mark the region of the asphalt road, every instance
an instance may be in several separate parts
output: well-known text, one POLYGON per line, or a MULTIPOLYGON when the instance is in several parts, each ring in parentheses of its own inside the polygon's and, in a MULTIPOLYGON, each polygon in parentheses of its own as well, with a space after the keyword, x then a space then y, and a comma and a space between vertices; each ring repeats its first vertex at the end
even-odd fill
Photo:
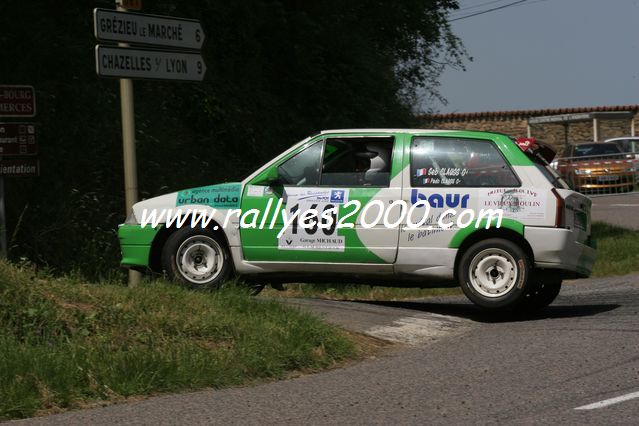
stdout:
POLYGON ((639 219, 636 214, 639 210, 639 191, 634 193, 597 196, 592 196, 592 213, 594 221, 602 221, 632 229, 639 230, 639 219))
POLYGON ((400 342, 372 359, 331 371, 253 387, 206 391, 158 397, 143 401, 22 421, 28 424, 307 424, 539 424, 638 424, 639 413, 639 275, 614 278, 583 280, 565 285, 556 303, 534 317, 486 315, 459 297, 403 302, 367 303, 291 301, 304 309, 324 315, 327 319, 357 331, 400 342), (622 396, 622 402, 608 401, 602 408, 575 409, 622 396))

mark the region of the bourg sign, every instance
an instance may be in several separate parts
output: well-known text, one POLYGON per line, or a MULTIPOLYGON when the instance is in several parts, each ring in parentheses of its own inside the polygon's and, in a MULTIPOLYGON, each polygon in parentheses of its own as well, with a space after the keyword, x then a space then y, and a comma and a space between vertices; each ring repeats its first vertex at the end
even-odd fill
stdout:
POLYGON ((124 12, 96 8, 94 12, 94 32, 97 40, 129 43, 154 45, 185 49, 201 49, 205 36, 200 21, 180 18, 124 12))
POLYGON ((122 7, 129 10, 140 10, 142 7, 142 1, 140 0, 116 0, 116 4, 117 4, 122 7))
POLYGON ((196 53, 152 50, 105 46, 97 45, 96 50, 96 71, 99 76, 108 77, 165 80, 202 81, 206 71, 206 66, 201 55, 196 53))
POLYGON ((16 85, 0 85, 0 117, 34 117, 36 113, 35 98, 35 91, 32 86, 16 85))
POLYGON ((13 156, 34 155, 38 153, 36 138, 35 125, 31 123, 0 123, 0 156, 13 156))

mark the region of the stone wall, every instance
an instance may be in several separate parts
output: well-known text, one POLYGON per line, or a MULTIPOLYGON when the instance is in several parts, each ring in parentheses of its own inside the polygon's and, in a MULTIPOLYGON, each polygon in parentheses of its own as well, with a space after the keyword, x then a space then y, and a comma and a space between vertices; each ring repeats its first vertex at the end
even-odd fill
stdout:
POLYGON ((424 127, 435 129, 464 130, 472 130, 503 133, 516 137, 523 137, 527 136, 527 119, 487 119, 485 120, 451 121, 432 122, 424 127))
MULTIPOLYGON (((618 137, 629 136, 631 133, 631 120, 604 120, 600 121, 599 132, 599 139, 602 140, 618 137)), ((639 123, 639 113, 635 115, 635 123, 639 123)))

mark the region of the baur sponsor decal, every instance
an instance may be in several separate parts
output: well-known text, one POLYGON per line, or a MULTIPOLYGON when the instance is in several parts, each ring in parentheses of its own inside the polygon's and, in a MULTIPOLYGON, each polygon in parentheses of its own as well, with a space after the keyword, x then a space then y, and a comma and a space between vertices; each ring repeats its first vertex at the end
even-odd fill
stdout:
POLYGON ((415 205, 420 201, 427 201, 432 208, 467 208, 470 194, 463 194, 455 193, 443 194, 437 193, 425 194, 416 189, 412 189, 411 194, 411 204, 415 205))

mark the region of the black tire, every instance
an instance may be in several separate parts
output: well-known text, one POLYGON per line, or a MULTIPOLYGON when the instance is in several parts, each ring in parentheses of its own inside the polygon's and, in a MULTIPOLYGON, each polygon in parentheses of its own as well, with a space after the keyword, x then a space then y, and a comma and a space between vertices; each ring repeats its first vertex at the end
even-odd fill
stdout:
POLYGON ((249 289, 249 294, 252 296, 256 296, 258 295, 264 290, 265 286, 264 284, 247 284, 247 285, 249 289))
POLYGON ((556 298, 560 292, 562 284, 562 279, 555 276, 554 277, 552 272, 545 272, 537 271, 532 273, 532 284, 530 285, 530 289, 523 304, 526 309, 530 311, 535 311, 540 310, 550 305, 556 298))
POLYGON ((208 229, 184 227, 177 230, 168 238, 163 248, 161 258, 162 266, 168 278, 192 289, 215 289, 231 275, 232 270, 231 257, 224 238, 208 229))
POLYGON ((487 310, 507 310, 515 308, 524 301, 529 290, 529 276, 531 268, 531 261, 520 246, 511 241, 499 238, 491 238, 474 244, 464 252, 458 265, 458 275, 459 283, 464 293, 473 303, 487 310))

